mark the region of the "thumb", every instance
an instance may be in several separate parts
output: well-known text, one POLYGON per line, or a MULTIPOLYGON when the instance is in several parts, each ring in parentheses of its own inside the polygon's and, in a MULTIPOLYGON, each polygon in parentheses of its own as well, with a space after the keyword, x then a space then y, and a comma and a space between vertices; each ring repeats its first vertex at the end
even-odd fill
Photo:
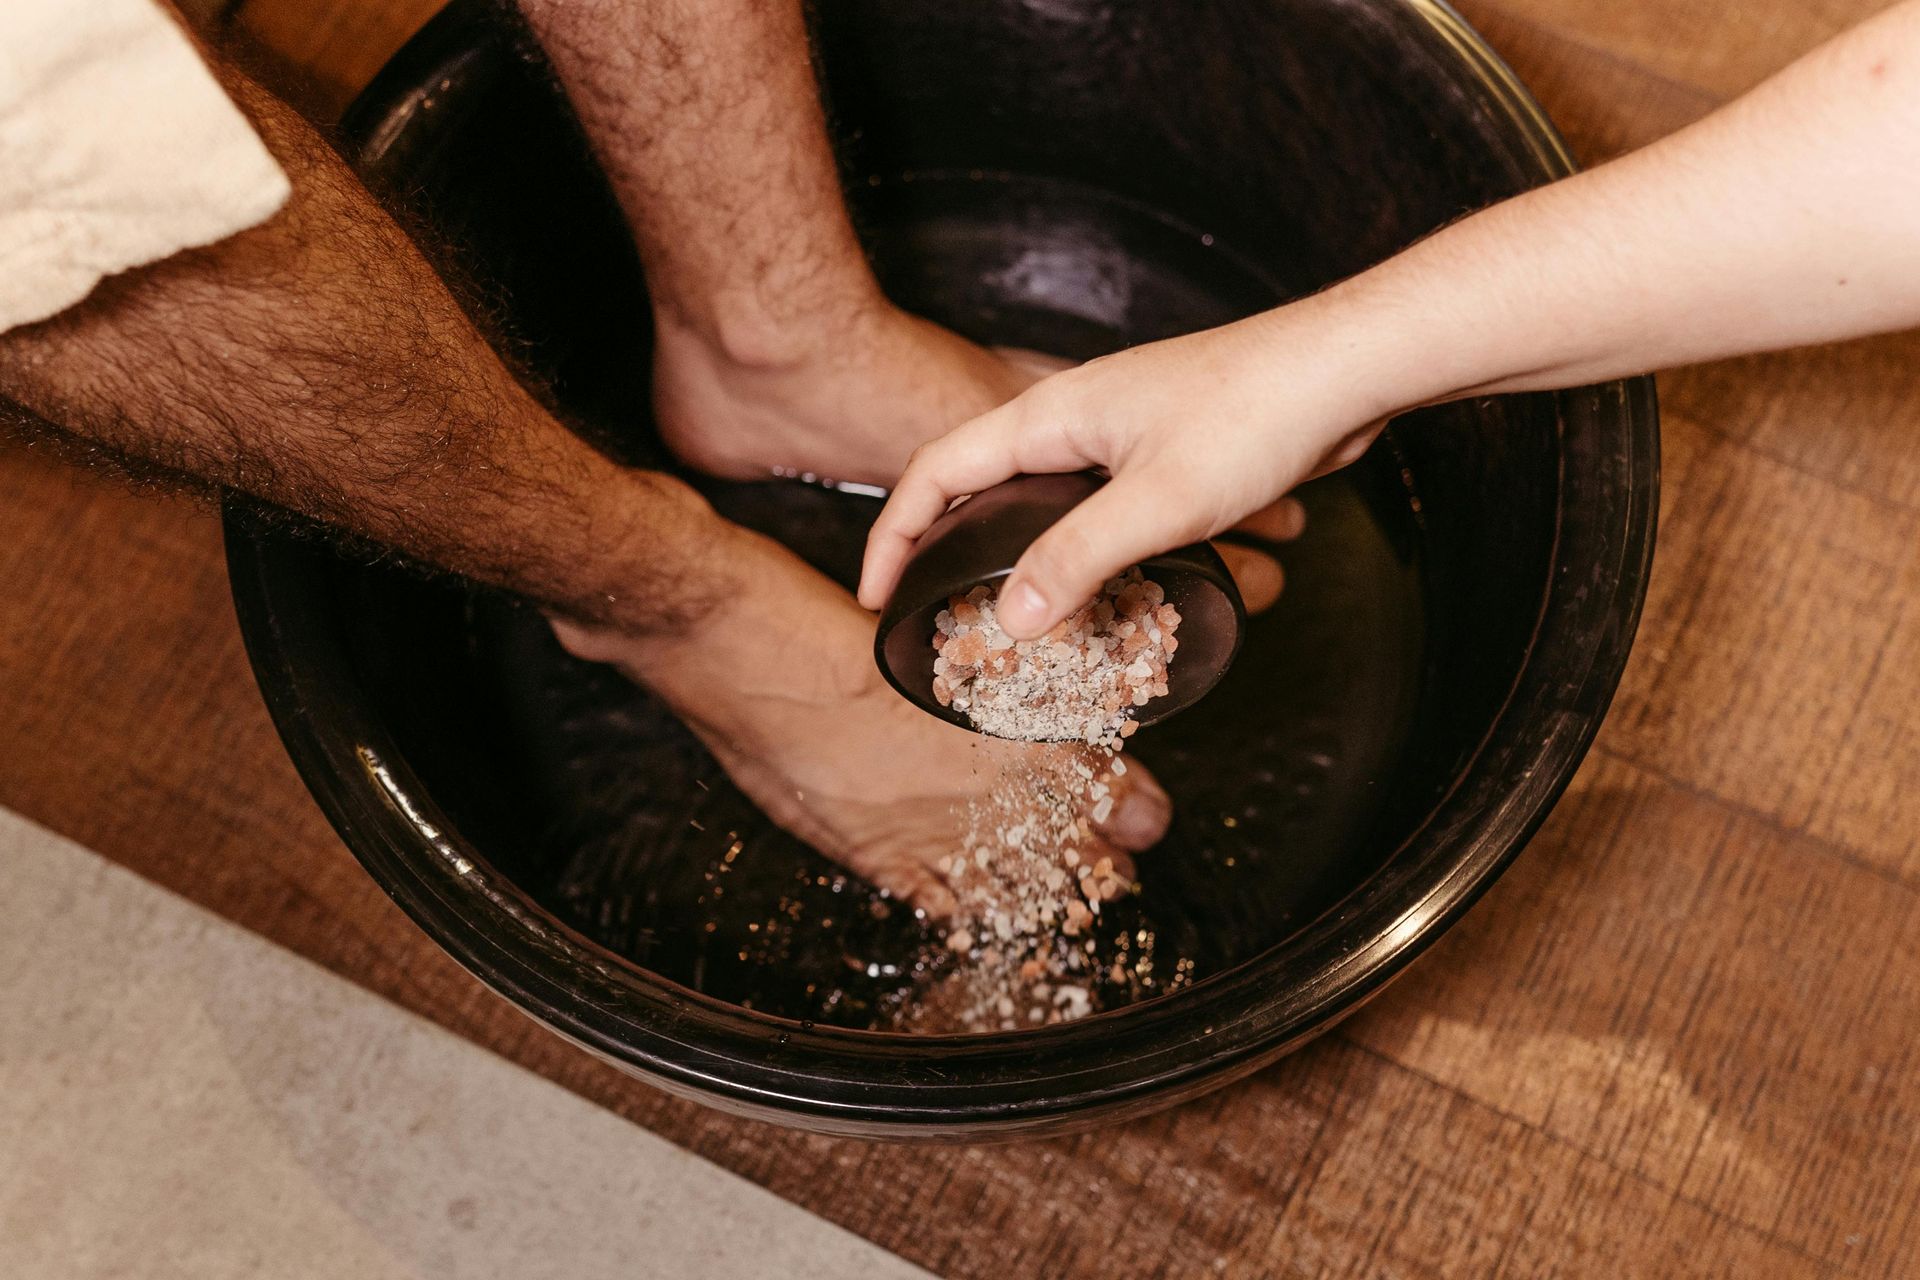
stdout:
POLYGON ((1096 594, 1107 580, 1145 558, 1206 535, 1205 527, 1167 501, 1163 487, 1123 475, 1109 482, 1059 520, 1026 550, 1000 592, 995 616, 1003 629, 1017 640, 1037 638, 1096 594))

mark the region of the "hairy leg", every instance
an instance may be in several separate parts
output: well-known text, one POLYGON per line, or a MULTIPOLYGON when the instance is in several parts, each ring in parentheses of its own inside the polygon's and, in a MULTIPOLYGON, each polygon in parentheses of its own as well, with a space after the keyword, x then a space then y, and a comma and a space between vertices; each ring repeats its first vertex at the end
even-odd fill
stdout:
POLYGON ((800 0, 520 0, 520 6, 553 63, 635 230, 657 314, 656 405, 662 433, 688 462, 717 473, 751 479, 783 469, 880 484, 890 484, 918 444, 1009 398, 1049 369, 989 352, 889 304, 875 281, 848 218, 818 98, 800 0))
MULTIPOLYGON (((0 334, 0 406, 137 460, 239 490, 541 603, 576 650, 612 660, 665 695, 772 816, 869 878, 943 906, 932 864, 952 846, 939 827, 957 799, 992 782, 994 749, 909 707, 881 683, 870 658, 871 617, 781 547, 724 522, 679 481, 618 467, 583 444, 520 385, 409 240, 323 142, 281 103, 235 75, 229 85, 293 180, 294 196, 282 213, 252 231, 105 282, 88 301, 47 322, 0 334), (800 674, 769 683, 773 670, 800 674)), ((1116 831, 1137 848, 1157 837, 1167 814, 1151 785, 1116 831)))

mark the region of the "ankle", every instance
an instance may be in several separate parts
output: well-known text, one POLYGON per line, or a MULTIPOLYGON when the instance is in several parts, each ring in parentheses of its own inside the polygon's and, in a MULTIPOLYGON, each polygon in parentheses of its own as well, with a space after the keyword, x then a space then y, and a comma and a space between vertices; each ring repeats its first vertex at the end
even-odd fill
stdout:
MULTIPOLYGON (((625 674, 651 688, 708 739, 753 747, 764 707, 771 701, 791 707, 814 703, 833 709, 882 685, 871 655, 871 618, 833 585, 776 543, 736 526, 724 525, 717 532, 712 584, 723 588, 709 606, 666 625, 633 628, 618 624, 584 626, 557 615, 552 619, 557 636, 574 656, 618 666, 625 674)), ((768 750, 778 744, 759 743, 755 750, 768 750)))
POLYGON ((656 343, 662 351, 696 353, 710 363, 736 372, 791 373, 844 356, 849 347, 861 346, 870 334, 883 326, 896 310, 875 287, 855 284, 826 292, 807 303, 785 308, 772 308, 757 299, 713 299, 697 309, 656 302, 654 310, 656 343))

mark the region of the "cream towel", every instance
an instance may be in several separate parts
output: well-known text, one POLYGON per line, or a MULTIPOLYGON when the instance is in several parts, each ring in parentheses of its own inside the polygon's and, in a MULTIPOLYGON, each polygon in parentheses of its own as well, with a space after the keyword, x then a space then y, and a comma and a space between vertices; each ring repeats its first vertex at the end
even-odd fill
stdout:
POLYGON ((83 299, 103 277, 226 237, 265 220, 283 204, 291 189, 285 176, 173 19, 152 0, 0 0, 0 330, 47 318, 83 299))

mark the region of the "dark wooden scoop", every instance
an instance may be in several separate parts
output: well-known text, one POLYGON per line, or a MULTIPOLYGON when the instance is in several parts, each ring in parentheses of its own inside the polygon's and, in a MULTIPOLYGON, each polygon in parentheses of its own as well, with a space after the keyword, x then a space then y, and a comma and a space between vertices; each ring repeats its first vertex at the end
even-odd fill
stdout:
MULTIPOLYGON (((997 587, 1035 538, 1106 482, 1102 476, 1085 473, 1019 476, 978 494, 948 511, 921 539, 880 615, 875 645, 876 660, 887 681, 912 702, 944 720, 971 729, 966 713, 941 705, 932 693, 935 617, 952 596, 982 584, 997 587)), ((1160 721, 1194 703, 1217 684, 1238 653, 1246 622, 1244 603, 1223 560, 1209 543, 1193 543, 1141 562, 1142 571, 1161 586, 1181 615, 1178 651, 1168 667, 1168 693, 1135 710, 1135 718, 1143 725, 1160 721)))

